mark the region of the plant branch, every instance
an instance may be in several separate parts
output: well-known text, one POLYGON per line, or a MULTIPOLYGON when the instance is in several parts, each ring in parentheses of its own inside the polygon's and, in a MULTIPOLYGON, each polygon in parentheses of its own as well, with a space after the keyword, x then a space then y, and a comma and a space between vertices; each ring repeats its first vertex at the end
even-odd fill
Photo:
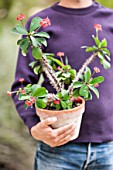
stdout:
POLYGON ((57 78, 52 68, 49 64, 46 58, 42 52, 42 64, 44 71, 46 75, 50 81, 50 83, 56 90, 58 92, 62 91, 62 87, 57 78))
POLYGON ((68 89, 68 93, 71 94, 72 94, 73 88, 73 84, 80 79, 81 76, 88 65, 97 57, 98 53, 99 52, 97 52, 93 53, 88 59, 87 58, 85 62, 79 70, 75 78, 71 84, 68 89))

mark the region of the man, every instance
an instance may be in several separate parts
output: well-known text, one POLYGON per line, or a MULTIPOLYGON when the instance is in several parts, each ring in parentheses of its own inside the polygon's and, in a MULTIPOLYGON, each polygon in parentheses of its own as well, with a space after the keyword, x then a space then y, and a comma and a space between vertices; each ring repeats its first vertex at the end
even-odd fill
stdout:
MULTIPOLYGON (((20 116, 28 127, 32 136, 38 141, 38 145, 35 159, 35 163, 34 170, 81 170, 85 169, 90 170, 92 169, 97 170, 113 170, 113 109, 112 105, 113 97, 113 80, 112 75, 113 69, 111 60, 111 68, 106 72, 103 67, 99 65, 96 59, 91 65, 91 69, 95 66, 99 66, 105 78, 105 82, 101 85, 100 94, 100 100, 93 97, 93 101, 87 101, 86 106, 86 111, 83 118, 79 137, 75 141, 70 141, 75 126, 72 124, 67 125, 58 129, 53 129, 49 126, 56 121, 56 118, 49 118, 41 122, 39 120, 35 113, 35 109, 31 108, 25 111, 21 101, 18 101, 15 95, 13 97, 17 110, 20 116)), ((36 14, 29 19, 26 27, 28 28, 33 17, 38 16, 42 18, 46 18, 48 16, 51 21, 52 25, 44 30, 49 33, 51 38, 48 41, 48 47, 44 50, 47 52, 55 53, 55 54, 59 51, 63 51, 67 55, 69 60, 69 64, 74 68, 79 69, 89 54, 84 51, 81 46, 85 45, 90 46, 94 43, 91 36, 96 33, 93 27, 94 23, 102 24, 103 30, 100 34, 101 39, 105 37, 108 41, 108 47, 111 53, 111 58, 113 54, 113 43, 112 39, 113 33, 113 11, 104 7, 97 3, 91 0, 62 0, 58 3, 56 3, 50 7, 36 14)), ((35 83, 39 80, 28 67, 28 63, 32 61, 32 56, 29 52, 29 60, 25 60, 20 51, 17 66, 15 80, 12 86, 12 90, 15 90, 19 88, 18 79, 20 77, 25 77, 26 84, 31 83, 35 83)), ((49 91, 53 92, 53 90, 50 86, 49 82, 46 78, 43 84, 49 91)))

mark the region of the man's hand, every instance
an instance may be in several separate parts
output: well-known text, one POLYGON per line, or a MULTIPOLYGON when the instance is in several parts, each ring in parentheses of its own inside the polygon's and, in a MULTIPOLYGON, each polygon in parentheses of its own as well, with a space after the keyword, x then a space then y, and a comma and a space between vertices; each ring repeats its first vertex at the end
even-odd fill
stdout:
POLYGON ((69 124, 64 126, 57 129, 53 129, 48 125, 51 125, 58 120, 56 119, 58 118, 54 117, 52 118, 48 118, 39 123, 31 128, 31 135, 37 140, 43 141, 45 143, 52 147, 60 146, 61 145, 65 144, 70 141, 70 139, 74 133, 75 127, 75 125, 73 124, 69 124))

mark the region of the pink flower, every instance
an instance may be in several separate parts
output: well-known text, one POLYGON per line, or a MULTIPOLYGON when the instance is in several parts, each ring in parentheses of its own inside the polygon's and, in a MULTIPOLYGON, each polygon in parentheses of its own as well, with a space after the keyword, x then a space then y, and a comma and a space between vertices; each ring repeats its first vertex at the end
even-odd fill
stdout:
POLYGON ((74 102, 78 103, 82 103, 82 100, 78 97, 79 98, 75 98, 74 102))
POLYGON ((26 92, 27 91, 23 90, 22 89, 21 94, 26 94, 26 92))
POLYGON ((49 18, 47 16, 47 18, 42 20, 40 23, 41 26, 45 28, 46 28, 46 27, 51 25, 51 22, 49 18))
POLYGON ((23 14, 19 14, 18 18, 17 16, 16 19, 17 21, 21 21, 27 17, 23 14))
POLYGON ((100 24, 96 24, 95 22, 94 27, 98 32, 99 30, 102 31, 102 26, 100 24))
POLYGON ((97 67, 94 67, 94 71, 97 73, 101 72, 99 71, 101 70, 97 67))
POLYGON ((27 106, 32 106, 32 102, 28 100, 26 100, 25 103, 27 106))
POLYGON ((54 100, 54 104, 58 105, 59 103, 60 105, 60 100, 54 100))
POLYGON ((64 52, 59 52, 58 51, 57 56, 62 57, 65 55, 64 52))
POLYGON ((7 95, 10 97, 11 96, 11 92, 9 91, 7 91, 7 95))
POLYGON ((95 88, 99 87, 99 84, 97 82, 94 86, 95 88))
POLYGON ((60 72, 61 69, 60 65, 59 67, 58 65, 57 70, 59 70, 60 72))
POLYGON ((36 99, 35 98, 31 96, 30 99, 30 101, 33 105, 36 101, 36 99))
POLYGON ((19 78, 19 82, 22 82, 20 83, 24 82, 24 78, 19 78))

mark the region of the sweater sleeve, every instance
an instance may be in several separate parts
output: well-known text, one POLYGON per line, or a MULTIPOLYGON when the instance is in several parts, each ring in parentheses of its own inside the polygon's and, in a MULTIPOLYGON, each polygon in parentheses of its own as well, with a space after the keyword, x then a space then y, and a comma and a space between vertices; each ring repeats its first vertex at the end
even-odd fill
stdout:
MULTIPOLYGON (((19 78, 24 78, 25 81, 23 82, 23 86, 26 86, 28 84, 36 84, 38 81, 39 77, 36 75, 35 75, 33 71, 29 65, 32 61, 36 61, 35 60, 32 55, 31 50, 31 48, 29 51, 27 55, 28 56, 23 56, 21 52, 21 49, 19 49, 18 57, 17 62, 15 76, 15 78, 11 88, 11 91, 15 91, 19 89, 21 86, 20 81, 19 83, 19 78)), ((19 102, 18 97, 15 93, 14 95, 13 93, 12 98, 14 102, 14 104, 19 115, 21 117, 25 124, 28 128, 29 130, 35 125, 39 122, 39 117, 36 115, 35 108, 30 108, 29 106, 27 110, 25 110, 24 105, 24 101, 20 101, 19 102)), ((30 20, 28 23, 27 21, 26 28, 30 27, 29 26, 30 20)))

